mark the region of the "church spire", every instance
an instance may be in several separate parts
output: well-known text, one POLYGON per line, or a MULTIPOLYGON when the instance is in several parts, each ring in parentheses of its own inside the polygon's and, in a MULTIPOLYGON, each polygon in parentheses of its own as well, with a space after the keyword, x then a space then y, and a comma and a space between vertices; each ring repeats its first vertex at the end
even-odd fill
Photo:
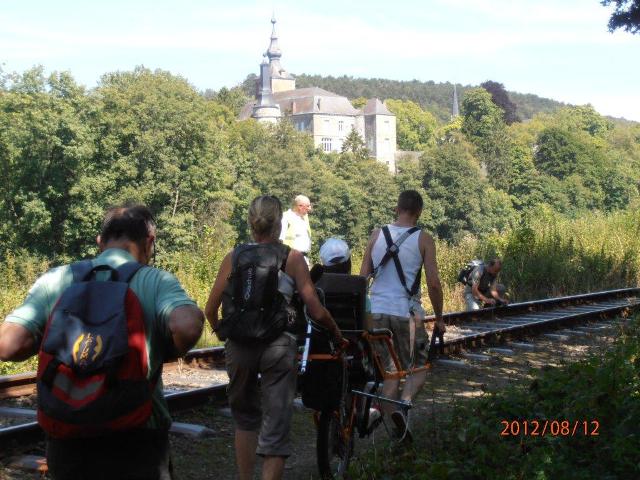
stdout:
POLYGON ((272 25, 272 32, 269 47, 267 51, 267 55, 270 63, 277 61, 281 58, 282 54, 278 44, 278 38, 275 30, 275 26, 276 22, 275 15, 272 15, 271 21, 272 25))
POLYGON ((294 90, 295 88, 295 78, 286 71, 282 66, 280 62, 282 54, 278 42, 278 36, 275 28, 276 20, 274 14, 271 19, 272 26, 272 30, 269 47, 265 54, 268 58, 269 70, 271 78, 271 85, 272 93, 276 93, 281 91, 294 90))
POLYGON ((452 110, 452 114, 451 118, 453 119, 458 116, 459 116, 459 109, 457 91, 456 86, 454 83, 453 101, 452 110))

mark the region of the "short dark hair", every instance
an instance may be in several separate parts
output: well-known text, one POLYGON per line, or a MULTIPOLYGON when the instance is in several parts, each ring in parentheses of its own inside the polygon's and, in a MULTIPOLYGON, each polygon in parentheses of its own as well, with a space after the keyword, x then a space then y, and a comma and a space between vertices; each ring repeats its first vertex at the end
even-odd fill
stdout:
POLYGON ((125 205, 108 208, 105 214, 100 235, 102 243, 103 242, 125 238, 135 243, 139 243, 147 238, 154 233, 156 224, 152 213, 149 208, 143 205, 125 205))
POLYGON ((487 264, 489 267, 493 267, 497 265, 500 265, 501 268, 502 264, 502 260, 499 258, 496 257, 491 259, 487 262, 487 264))
POLYGON ((406 190, 401 192, 398 198, 397 209, 408 212, 416 215, 422 210, 423 206, 423 200, 421 196, 417 191, 413 190, 406 190))

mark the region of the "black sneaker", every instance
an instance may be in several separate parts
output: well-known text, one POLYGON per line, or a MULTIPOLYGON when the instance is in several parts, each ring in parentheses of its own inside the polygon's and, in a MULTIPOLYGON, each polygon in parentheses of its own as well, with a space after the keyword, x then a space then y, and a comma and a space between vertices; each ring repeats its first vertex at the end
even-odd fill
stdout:
POLYGON ((412 434, 408 427, 406 418, 404 414, 399 409, 391 413, 391 418, 394 423, 396 428, 394 434, 397 439, 407 441, 405 442, 412 443, 413 441, 412 434))

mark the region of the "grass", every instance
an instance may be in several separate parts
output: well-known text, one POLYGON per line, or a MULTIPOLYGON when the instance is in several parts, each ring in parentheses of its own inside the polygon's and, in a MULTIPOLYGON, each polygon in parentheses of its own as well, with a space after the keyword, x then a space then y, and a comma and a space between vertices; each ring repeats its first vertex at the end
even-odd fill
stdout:
POLYGON ((473 399, 457 400, 452 409, 441 414, 437 422, 428 421, 422 426, 414 449, 401 449, 393 454, 376 456, 372 453, 365 457, 360 473, 354 472, 354 479, 389 478, 410 480, 427 478, 437 480, 462 478, 472 480, 499 478, 508 480, 531 479, 543 480, 552 479, 608 480, 640 478, 640 363, 640 321, 637 316, 625 328, 608 351, 562 367, 541 369, 534 374, 532 381, 507 387, 473 399), (541 436, 542 426, 538 429, 538 435, 501 436, 503 418, 518 421, 522 432, 524 420, 569 420, 565 430, 548 428, 545 436, 541 436), (574 434, 573 426, 576 421, 578 426, 574 434), (599 425, 596 431, 595 419, 599 425))
MULTIPOLYGON (((503 257, 501 281, 506 284, 512 299, 518 301, 636 285, 640 284, 640 213, 633 211, 621 212, 609 215, 594 213, 577 220, 569 220, 547 210, 541 209, 531 215, 519 226, 507 232, 493 234, 483 239, 468 237, 453 245, 437 240, 437 259, 444 292, 444 311, 463 310, 462 285, 455 282, 460 268, 472 258, 503 257)), ((229 242, 230 235, 209 236, 193 251, 162 254, 158 255, 158 266, 174 273, 190 296, 195 299, 199 306, 204 306, 222 259, 232 246, 229 242)), ((0 273, 3 283, 0 287, 0 319, 4 317, 24 299, 30 286, 50 265, 47 260, 19 252, 0 261, 0 273)), ((197 345, 201 347, 220 344, 209 328, 205 328, 204 334, 197 345)), ((0 365, 0 373, 23 370, 23 366, 4 363, 0 365)), ((353 256, 353 271, 358 272, 363 252, 354 251, 353 256)), ((427 311, 432 310, 428 298, 424 294, 424 303, 427 311)))

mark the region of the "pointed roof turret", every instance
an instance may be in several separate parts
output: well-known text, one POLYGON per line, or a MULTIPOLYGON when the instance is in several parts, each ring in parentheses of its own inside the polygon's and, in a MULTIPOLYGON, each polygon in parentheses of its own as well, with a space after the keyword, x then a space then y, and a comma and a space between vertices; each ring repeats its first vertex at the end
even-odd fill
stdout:
POLYGON ((453 119, 458 116, 459 116, 459 109, 457 93, 456 84, 454 84, 453 102, 452 109, 452 119, 453 119))
POLYGON ((389 115, 393 116, 394 114, 390 112, 384 103, 377 98, 373 98, 368 100, 364 108, 363 107, 363 112, 365 116, 372 115, 389 115))
POLYGON ((281 66, 280 61, 282 54, 278 42, 278 37, 275 28, 276 20, 274 14, 271 19, 272 27, 272 32, 269 47, 266 54, 269 59, 270 70, 272 78, 293 80, 294 77, 291 75, 281 66))
POLYGON ((276 22, 275 15, 272 15, 271 21, 272 25, 272 32, 269 47, 267 51, 267 55, 269 58, 270 63, 275 59, 281 58, 282 54, 278 44, 278 38, 275 30, 275 26, 276 22))

